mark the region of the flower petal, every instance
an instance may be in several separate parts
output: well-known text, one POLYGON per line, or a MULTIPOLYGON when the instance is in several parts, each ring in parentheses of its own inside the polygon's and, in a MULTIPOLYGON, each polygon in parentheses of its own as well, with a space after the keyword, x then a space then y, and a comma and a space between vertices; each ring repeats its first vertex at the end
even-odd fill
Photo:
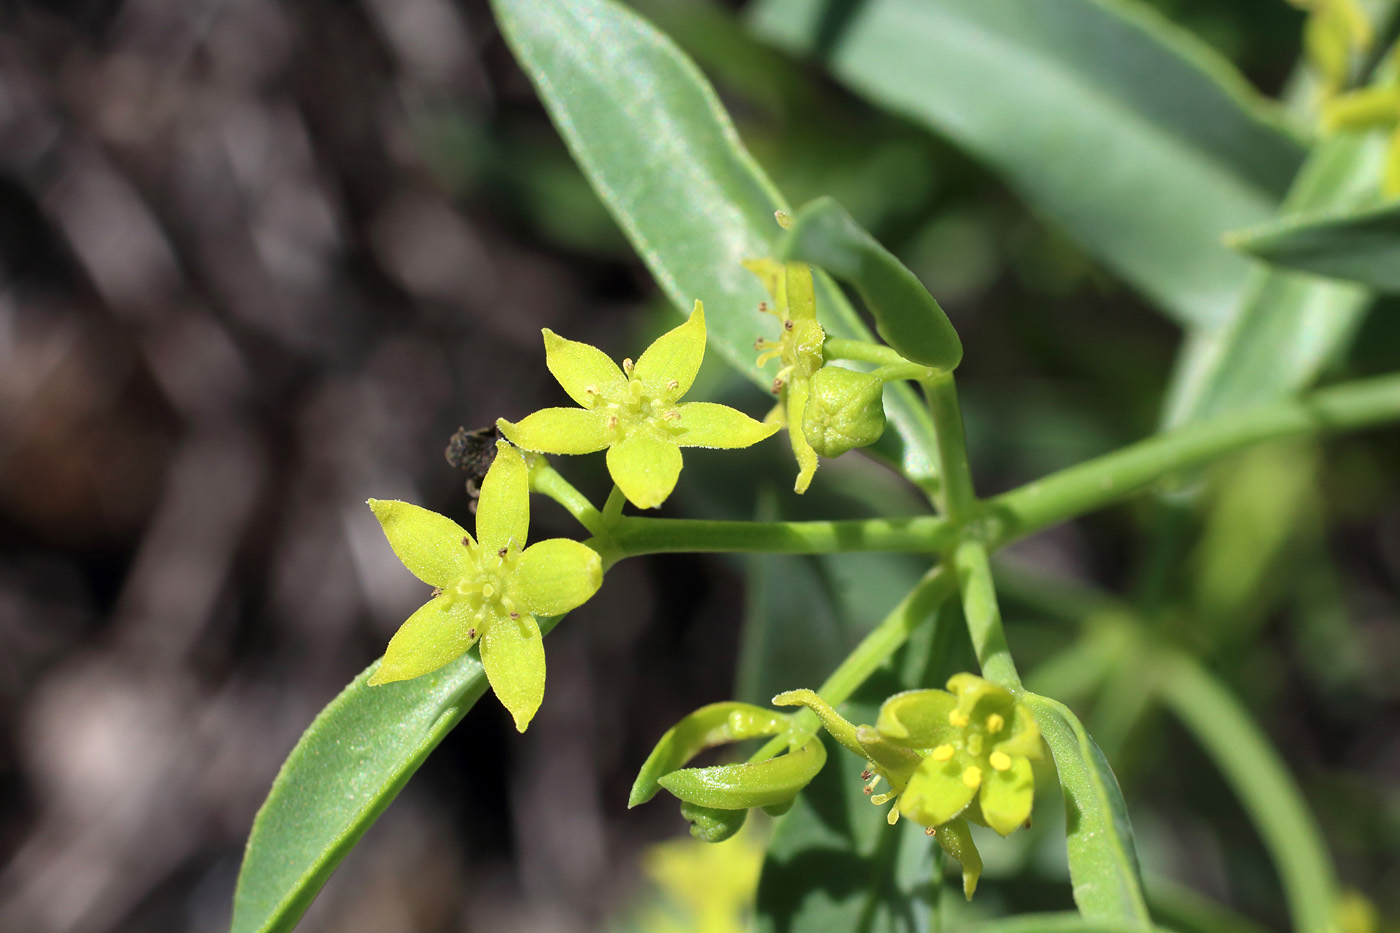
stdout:
POLYGON ((930 756, 925 758, 900 797, 898 806, 902 814, 926 827, 940 825, 962 812, 976 795, 978 788, 963 779, 969 764, 964 755, 957 755, 946 762, 939 762, 930 756))
POLYGON ((1015 758, 1007 771, 988 770, 984 776, 980 799, 981 810, 987 825, 1003 836, 1008 835, 1028 820, 1032 808, 1034 793, 1034 783, 1032 767, 1027 758, 1015 758))
POLYGON ((528 614, 515 619, 506 617, 493 620, 482 637, 481 657, 489 683, 500 701, 512 715, 518 731, 524 732, 542 701, 545 681, 545 658, 540 630, 534 618, 528 614))
POLYGON ((674 442, 644 431, 635 431, 610 447, 606 458, 610 474, 627 499, 637 508, 654 508, 660 506, 675 487, 682 467, 682 454, 674 442))
POLYGON ((809 393, 809 386, 807 380, 796 380, 788 384, 786 391, 787 410, 786 419, 792 448, 799 467, 799 473, 793 489, 800 494, 805 493, 817 469, 817 454, 807 441, 803 432, 803 417, 809 393))
POLYGON ((735 449, 750 446, 776 433, 780 426, 757 421, 737 410, 720 404, 705 402, 692 402, 679 405, 680 431, 674 436, 680 446, 735 449))
POLYGON ((421 580, 435 587, 448 587, 473 570, 476 565, 471 551, 475 544, 463 528, 445 516, 403 501, 369 499, 367 503, 380 523, 393 551, 409 570, 421 580))
POLYGON ((621 399, 626 391, 627 379, 618 366, 602 351, 590 345, 561 337, 548 329, 543 329, 547 367, 571 398, 586 409, 592 409, 600 398, 621 399))
POLYGON ((498 442, 497 455, 482 482, 477 511, 477 526, 478 540, 484 552, 493 553, 512 545, 517 552, 524 548, 529 522, 529 485, 528 470, 520 451, 502 440, 498 442))
POLYGON ((950 724, 948 714, 956 708, 956 698, 946 691, 934 689, 908 690, 890 697, 881 705, 876 726, 879 733, 893 743, 909 748, 931 748, 961 738, 961 731, 950 724))
POLYGON ((703 359, 706 341, 706 330, 702 303, 697 300, 690 316, 685 323, 662 335, 648 347, 637 361, 633 370, 634 377, 642 383, 648 394, 654 397, 663 395, 674 400, 684 394, 693 384, 703 359), (674 390, 668 386, 673 380, 678 384, 674 390))
POLYGON ((475 636, 467 634, 471 631, 469 608, 465 601, 440 595, 430 600, 413 613, 392 638, 378 667, 368 681, 371 686, 413 678, 430 672, 458 658, 467 651, 475 640, 475 636))
POLYGON ((603 449, 608 443, 605 417, 599 412, 578 408, 560 408, 541 409, 514 423, 498 418, 497 426, 503 435, 518 447, 528 450, 554 454, 575 455, 591 453, 603 449))
POLYGON ((602 584, 601 560, 599 554, 580 542, 566 539, 550 539, 532 545, 524 551, 516 568, 512 588, 530 612, 537 615, 559 615, 575 609, 594 595, 602 584))

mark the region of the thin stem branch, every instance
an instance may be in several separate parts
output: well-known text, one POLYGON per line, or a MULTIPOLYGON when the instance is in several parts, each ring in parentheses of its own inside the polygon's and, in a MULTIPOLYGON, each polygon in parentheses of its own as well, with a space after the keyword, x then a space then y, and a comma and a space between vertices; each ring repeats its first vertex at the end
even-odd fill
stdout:
POLYGON ((963 425, 952 374, 944 373, 922 382, 935 428, 939 470, 943 483, 944 510, 951 521, 960 526, 975 516, 977 506, 966 449, 963 425))
POLYGON ((847 360, 873 364, 878 366, 903 364, 910 362, 889 346, 863 341, 828 337, 823 343, 823 355, 825 360, 847 360))
POLYGON ((592 535, 597 536, 603 533, 604 527, 602 516, 589 500, 551 466, 544 462, 541 458, 530 467, 530 482, 533 489, 560 504, 592 535))
POLYGON ((621 516, 626 498, 618 486, 614 484, 605 503, 601 515, 601 524, 604 529, 611 529, 616 525, 621 516))
POLYGON ((981 541, 969 538, 961 542, 955 551, 954 560, 963 603, 964 613, 974 649, 984 676, 989 680, 1015 693, 1019 693, 1023 688, 1006 640, 986 546, 981 541))
POLYGON ((606 535, 623 557, 655 553, 707 552, 756 552, 808 554, 850 551, 887 551, 921 553, 941 553, 956 541, 956 530, 943 517, 931 516, 824 521, 766 522, 650 518, 624 515, 606 535))
POLYGON ((1400 420, 1400 376, 1390 375, 1320 390, 1305 397, 1231 413, 1147 439, 1117 451, 1058 472, 991 499, 983 506, 995 521, 993 549, 1047 527, 1119 500, 1175 473, 1197 467, 1251 445, 1270 440, 1360 428, 1400 420))

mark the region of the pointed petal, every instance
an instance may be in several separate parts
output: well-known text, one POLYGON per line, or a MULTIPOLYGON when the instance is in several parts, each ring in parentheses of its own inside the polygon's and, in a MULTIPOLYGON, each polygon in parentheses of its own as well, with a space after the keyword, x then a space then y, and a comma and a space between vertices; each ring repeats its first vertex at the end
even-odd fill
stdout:
POLYGON ((966 819, 955 819, 935 830, 935 837, 943 850, 960 863, 962 870, 965 898, 971 901, 983 868, 983 864, 967 823, 966 819))
POLYGON ((477 528, 479 544, 486 553, 493 553, 513 544, 517 551, 524 548, 529 522, 529 487, 528 470, 520 452, 506 442, 499 442, 497 455, 482 482, 477 513, 477 528))
POLYGON ((1005 771, 988 770, 984 777, 980 798, 982 813, 987 825, 1003 836, 1009 835, 1029 818, 1033 804, 1034 786, 1032 766, 1026 758, 1016 758, 1009 769, 1005 771))
POLYGON ((430 600, 412 614, 391 639, 379 666, 368 681, 371 686, 413 678, 430 672, 458 658, 470 648, 476 637, 469 637, 470 619, 466 602, 440 595, 430 600))
POLYGON ((601 560, 599 554, 580 542, 566 539, 551 539, 534 544, 524 551, 516 568, 512 588, 530 612, 536 615, 560 615, 576 608, 594 595, 602 584, 601 560))
POLYGON ((554 454, 575 455, 591 453, 603 449, 608 443, 605 417, 599 412, 578 408, 560 408, 543 409, 532 413, 516 424, 498 418, 497 425, 502 434, 518 447, 528 450, 554 454))
POLYGON ((475 563, 472 554, 474 543, 463 528, 445 516, 406 502, 369 499, 368 504, 379 521, 394 552, 409 570, 421 580, 435 587, 449 587, 474 569, 475 563))
POLYGON ((909 690, 891 697, 882 704, 875 726, 880 734, 895 743, 908 748, 930 748, 959 739, 961 731, 951 725, 947 715, 956 708, 956 698, 946 691, 933 689, 909 690))
POLYGON ((899 800, 899 809, 905 816, 925 826, 938 826, 962 812, 976 795, 978 788, 970 785, 962 779, 968 763, 963 755, 957 755, 946 762, 939 762, 930 756, 925 758, 899 800))
POLYGON ((806 439, 802 429, 804 412, 809 393, 809 386, 806 380, 799 380, 789 384, 786 390, 787 396, 787 424, 792 448, 799 467, 799 473, 793 489, 800 494, 805 493, 815 473, 817 466, 817 455, 806 439))
POLYGON ((760 422, 728 406, 706 402, 683 403, 678 408, 681 430, 675 436, 677 444, 684 446, 734 449, 751 446, 777 432, 779 425, 760 422))
POLYGON ((543 329, 547 367, 571 398, 586 409, 593 408, 600 398, 620 398, 626 391, 627 379, 618 366, 602 351, 590 345, 560 337, 549 329, 543 329))
POLYGON ((500 701, 512 715, 518 731, 524 732, 542 701, 545 681, 545 658, 540 631, 534 617, 523 614, 519 619, 500 618, 493 620, 482 637, 481 658, 489 683, 500 701))
POLYGON ((643 385, 650 396, 662 395, 674 399, 684 394, 693 384, 703 359, 706 340, 706 330, 702 303, 697 300, 687 322, 662 335, 645 350, 633 368, 633 374, 643 385), (678 388, 670 389, 668 385, 674 380, 678 388))
POLYGON ((674 441, 664 439, 643 431, 636 431, 610 447, 607 456, 607 464, 612 478, 628 500, 637 508, 654 508, 660 506, 675 487, 682 467, 682 455, 674 441))

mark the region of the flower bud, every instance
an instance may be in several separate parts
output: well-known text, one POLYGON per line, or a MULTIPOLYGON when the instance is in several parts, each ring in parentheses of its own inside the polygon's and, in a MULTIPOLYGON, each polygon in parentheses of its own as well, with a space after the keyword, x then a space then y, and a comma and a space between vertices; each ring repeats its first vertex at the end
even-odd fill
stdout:
POLYGON ((827 365, 814 374, 810 383, 810 395, 803 414, 803 431, 812 448, 822 457, 834 458, 852 449, 873 444, 884 431, 886 422, 882 401, 883 383, 873 375, 827 365))

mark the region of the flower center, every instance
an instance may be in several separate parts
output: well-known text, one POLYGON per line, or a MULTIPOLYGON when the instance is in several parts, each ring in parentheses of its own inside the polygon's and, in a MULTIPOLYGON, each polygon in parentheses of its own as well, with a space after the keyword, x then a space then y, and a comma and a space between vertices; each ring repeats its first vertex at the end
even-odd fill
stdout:
POLYGON ((681 417, 676 400, 680 393, 679 383, 674 379, 665 384, 657 395, 650 393, 645 385, 633 375, 632 360, 624 360, 623 367, 629 378, 626 390, 620 398, 605 400, 599 407, 605 414, 610 442, 617 442, 638 429, 647 429, 664 434, 678 432, 681 426, 681 417))
POLYGON ((462 578, 455 589, 455 595, 464 599, 473 611, 469 637, 474 638, 484 634, 494 620, 502 618, 518 618, 521 610, 511 593, 511 583, 518 552, 513 548, 503 548, 499 553, 480 555, 475 572, 462 578))

